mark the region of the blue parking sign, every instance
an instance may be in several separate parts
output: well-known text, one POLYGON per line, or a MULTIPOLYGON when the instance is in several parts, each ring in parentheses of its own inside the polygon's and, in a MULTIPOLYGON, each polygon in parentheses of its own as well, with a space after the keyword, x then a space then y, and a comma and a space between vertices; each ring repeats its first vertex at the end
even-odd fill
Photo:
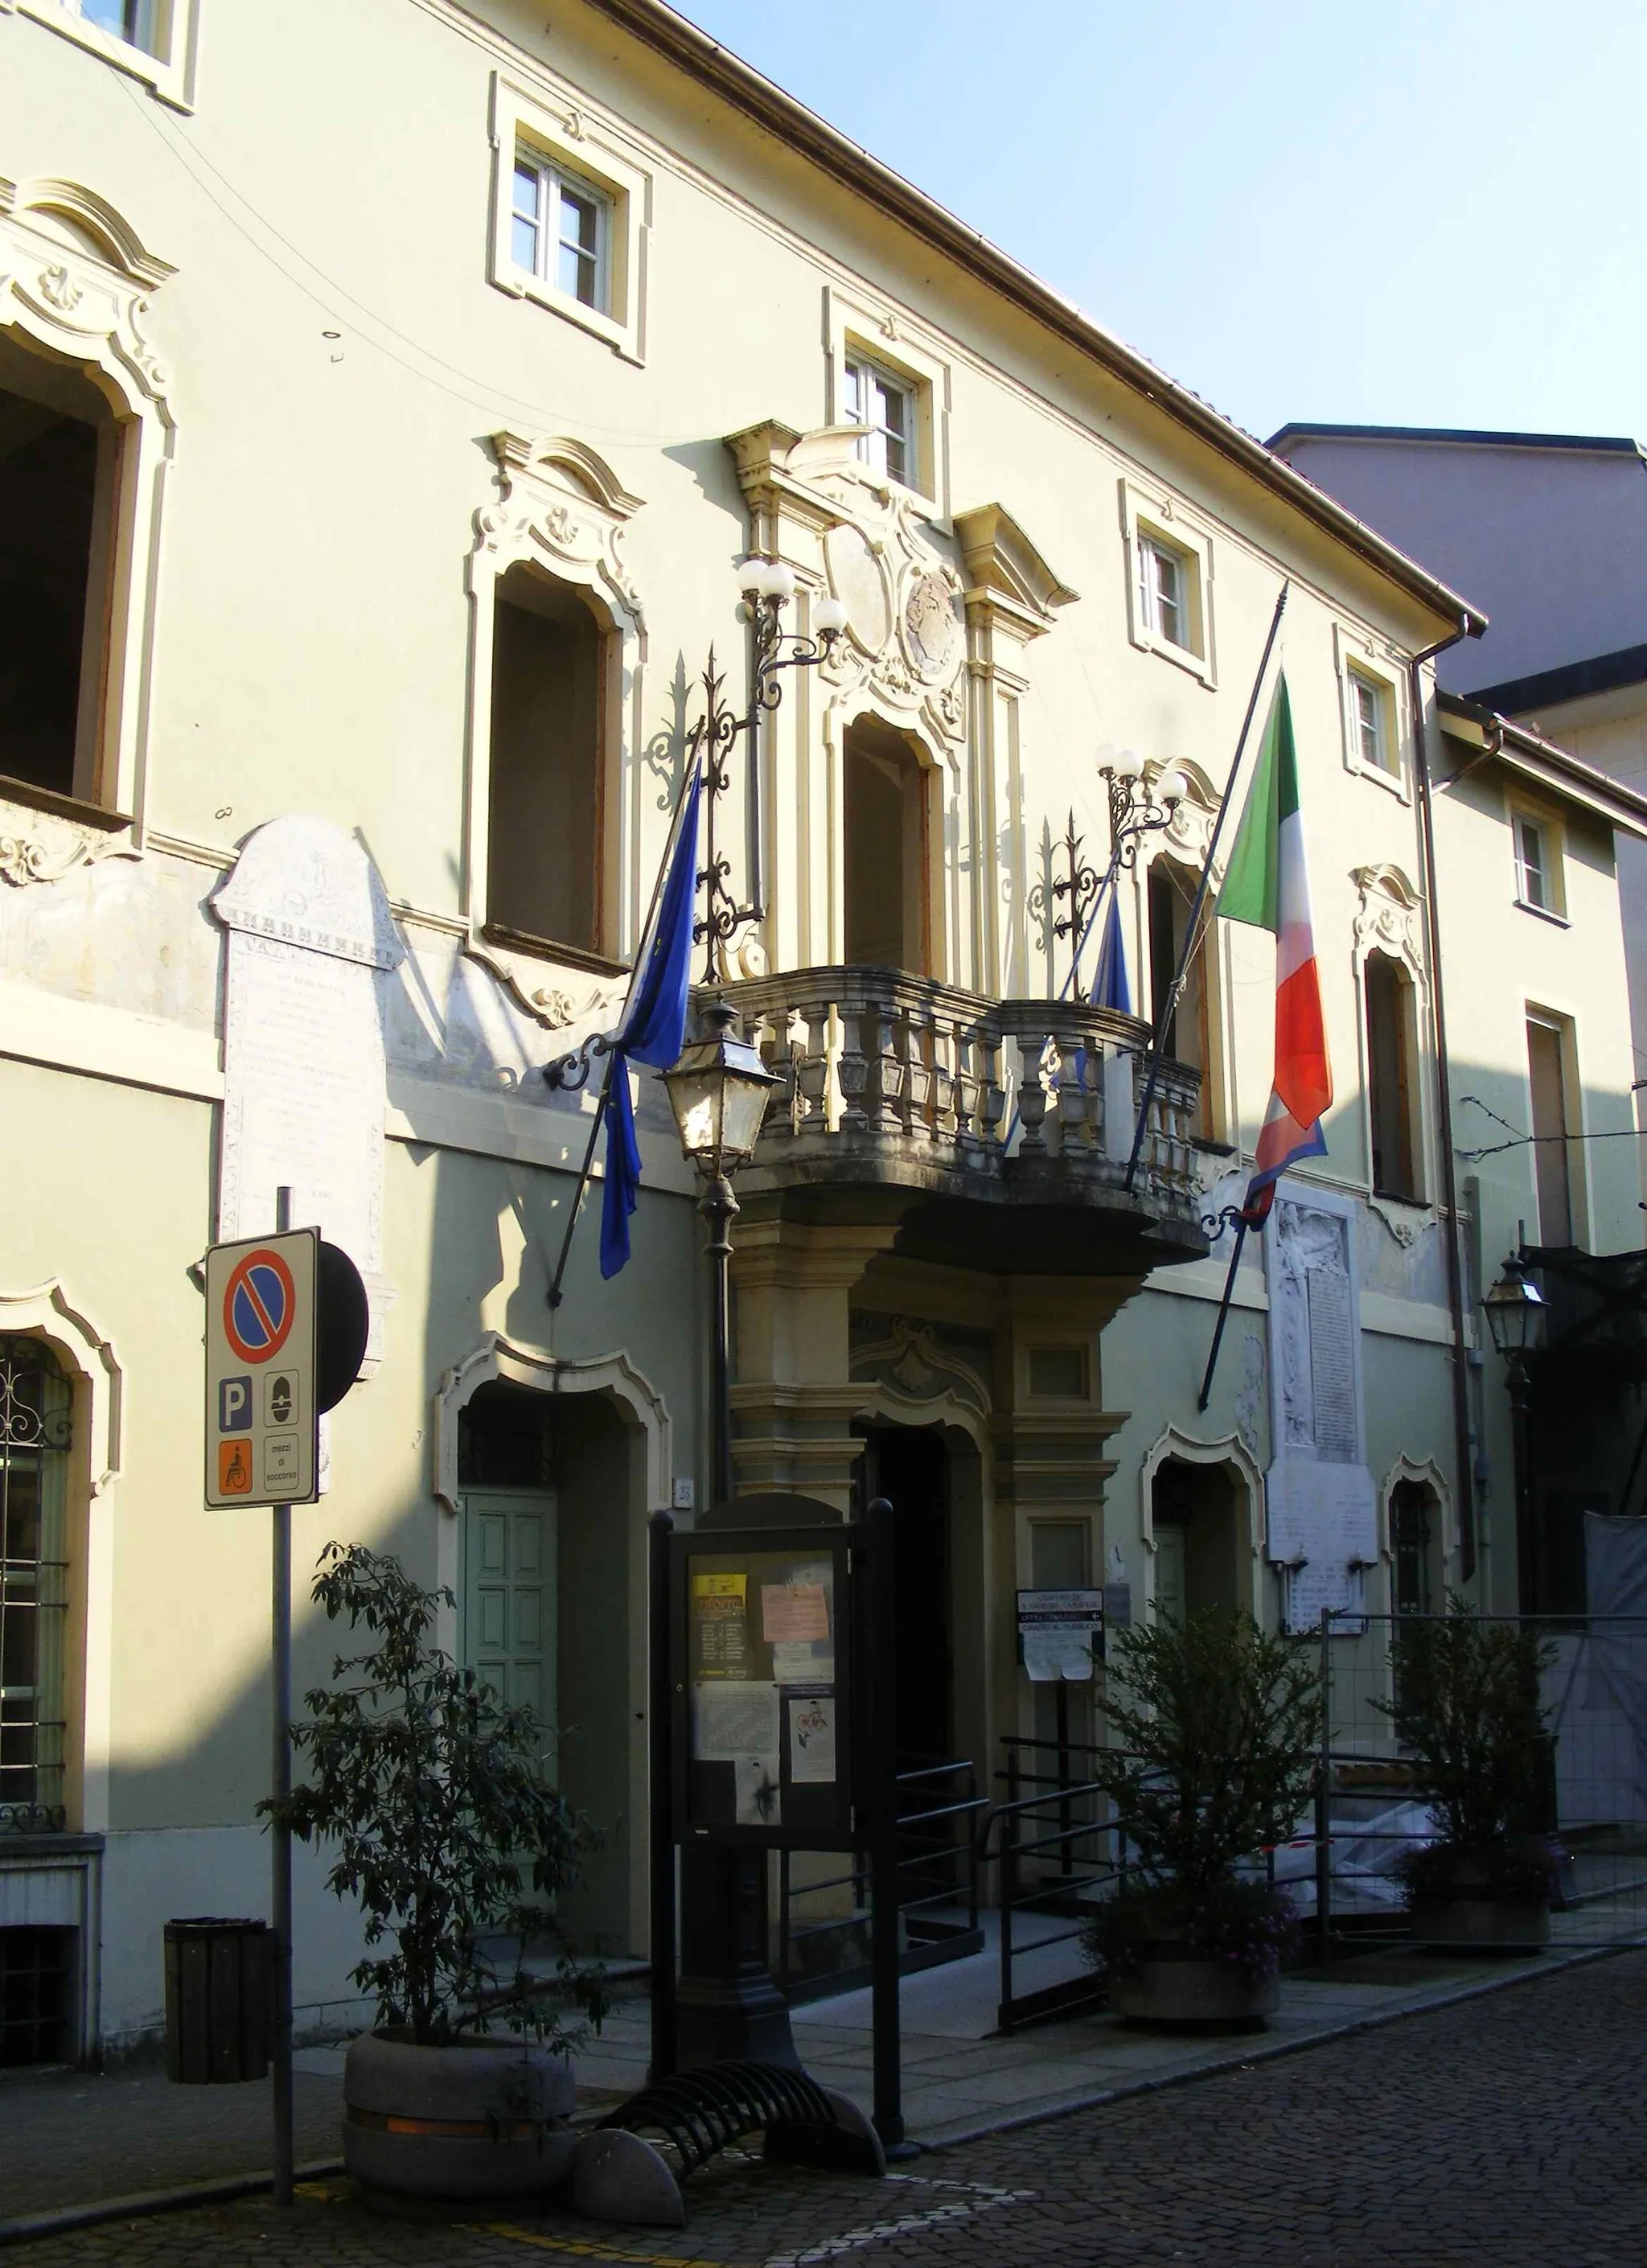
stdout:
POLYGON ((248 1375, 223 1377, 218 1382, 219 1432, 226 1435, 248 1432, 253 1425, 254 1407, 252 1381, 248 1375))

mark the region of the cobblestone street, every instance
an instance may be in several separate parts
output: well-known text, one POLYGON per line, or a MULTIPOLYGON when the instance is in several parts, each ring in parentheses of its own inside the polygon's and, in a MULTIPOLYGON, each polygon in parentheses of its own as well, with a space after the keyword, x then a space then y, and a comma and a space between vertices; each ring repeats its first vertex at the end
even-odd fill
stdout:
POLYGON ((24 2246, 12 2256, 28 2268, 302 2262, 318 2268, 467 2268, 552 2257, 648 2264, 648 2268, 790 2268, 841 2258, 972 2268, 1080 2268, 1178 2259, 1214 2268, 1636 2268, 1647 2253, 1647 1955, 1635 1952, 1266 2063, 923 2156, 885 2185, 768 2171, 747 2158, 719 2162, 690 2185, 691 2228, 679 2235, 603 2229, 556 2214, 452 2224, 387 2219, 363 2209, 342 2183, 316 2186, 286 2218, 261 2201, 102 2227, 24 2246))

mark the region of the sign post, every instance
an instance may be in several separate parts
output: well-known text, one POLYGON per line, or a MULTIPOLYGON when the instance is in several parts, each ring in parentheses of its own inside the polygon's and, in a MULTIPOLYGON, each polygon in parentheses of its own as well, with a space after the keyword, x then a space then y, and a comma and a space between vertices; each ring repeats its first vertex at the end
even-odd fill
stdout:
MULTIPOLYGON (((282 1806, 291 1787, 291 1506, 317 1500, 320 1491, 319 1418, 341 1399, 358 1373, 366 1339, 367 1304, 364 1282, 345 1253, 322 1242, 318 1228, 292 1229, 290 1188, 277 1189, 275 1234, 213 1246, 206 1257, 206 1503, 216 1509, 268 1504, 272 1513, 272 1797, 282 1806)), ((293 2183, 291 1837, 277 1810, 271 1824, 271 1917, 276 1968, 272 2032, 273 2196, 276 2205, 290 2205, 293 2183)))

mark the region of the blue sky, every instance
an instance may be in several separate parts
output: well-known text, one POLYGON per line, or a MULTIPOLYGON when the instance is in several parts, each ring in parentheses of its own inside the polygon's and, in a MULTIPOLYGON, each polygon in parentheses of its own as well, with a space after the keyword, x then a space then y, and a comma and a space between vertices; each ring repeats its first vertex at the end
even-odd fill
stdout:
POLYGON ((1179 0, 1171 7, 1078 0, 1060 9, 1004 0, 835 0, 823 7, 785 7, 767 0, 684 0, 691 18, 945 204, 1180 379, 1261 436, 1291 418, 1647 434, 1647 7, 1634 0, 1553 7, 1526 0, 1385 0, 1378 8, 1303 0, 1179 0))

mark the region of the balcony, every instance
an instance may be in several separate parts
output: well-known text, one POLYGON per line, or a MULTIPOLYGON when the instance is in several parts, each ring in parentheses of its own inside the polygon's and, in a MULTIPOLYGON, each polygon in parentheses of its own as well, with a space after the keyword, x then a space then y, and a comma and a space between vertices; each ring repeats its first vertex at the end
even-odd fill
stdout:
POLYGON ((1084 1004, 1039 999, 994 1000, 893 969, 827 966, 732 983, 724 990, 782 1086, 775 1092, 755 1157, 739 1176, 739 1195, 753 1210, 823 1221, 896 1221, 902 1254, 1015 1272, 1103 1274, 1200 1257, 1207 1252, 1192 1139, 1201 1075, 1182 1063, 1161 1064, 1132 1189, 1126 1189, 1126 1169, 1144 1084, 1150 1028, 1139 1020, 1084 1004))

